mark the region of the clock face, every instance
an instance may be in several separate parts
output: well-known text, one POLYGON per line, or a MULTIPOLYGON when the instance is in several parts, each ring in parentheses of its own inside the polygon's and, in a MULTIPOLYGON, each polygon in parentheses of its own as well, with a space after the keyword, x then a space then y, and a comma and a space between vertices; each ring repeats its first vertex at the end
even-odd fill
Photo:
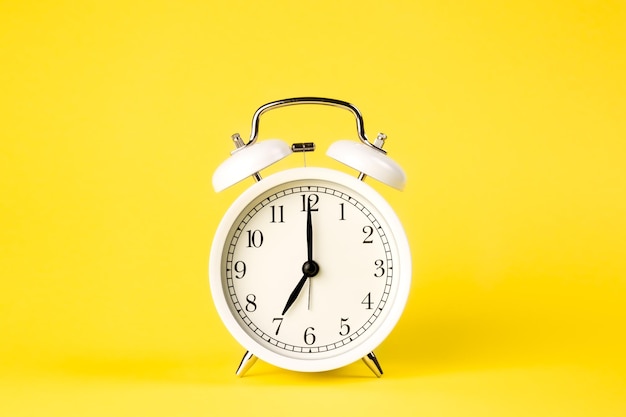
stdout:
POLYGON ((224 239, 220 242, 219 281, 212 289, 219 293, 222 317, 240 342, 255 354, 280 366, 300 370, 321 370, 343 365, 364 356, 387 335, 395 323, 405 303, 409 278, 400 274, 402 268, 410 268, 410 259, 399 249, 398 240, 408 250, 405 237, 395 215, 378 194, 354 178, 333 171, 313 168, 304 168, 271 182, 233 206, 225 218, 224 239))

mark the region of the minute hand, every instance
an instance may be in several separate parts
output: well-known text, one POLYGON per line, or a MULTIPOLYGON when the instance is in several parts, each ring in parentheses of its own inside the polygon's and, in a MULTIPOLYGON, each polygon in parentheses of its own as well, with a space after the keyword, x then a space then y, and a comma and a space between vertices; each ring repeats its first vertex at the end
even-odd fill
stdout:
POLYGON ((307 213, 307 223, 306 227, 307 235, 307 248, 308 262, 313 262, 313 236, 312 219, 311 212, 310 201, 309 201, 307 213))

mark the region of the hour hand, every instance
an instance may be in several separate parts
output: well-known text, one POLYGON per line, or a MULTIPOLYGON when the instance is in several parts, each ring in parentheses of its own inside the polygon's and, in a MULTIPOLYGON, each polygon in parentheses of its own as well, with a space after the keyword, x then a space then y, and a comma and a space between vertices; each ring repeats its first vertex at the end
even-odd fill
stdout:
POLYGON ((283 316, 291 306, 294 303, 302 289, 305 283, 309 276, 305 273, 301 279, 299 281, 294 289, 291 293, 284 308, 282 312, 283 316))

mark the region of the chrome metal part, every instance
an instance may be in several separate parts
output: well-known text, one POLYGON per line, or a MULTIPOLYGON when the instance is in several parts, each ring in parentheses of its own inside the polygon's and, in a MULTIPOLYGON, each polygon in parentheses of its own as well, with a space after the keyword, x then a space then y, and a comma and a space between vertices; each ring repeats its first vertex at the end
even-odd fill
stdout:
POLYGON ((315 144, 316 143, 310 142, 306 142, 304 143, 295 143, 291 145, 291 148, 293 152, 311 152, 315 150, 316 149, 315 144))
POLYGON ((378 133, 377 137, 373 144, 373 146, 378 147, 376 148, 382 149, 383 146, 387 137, 384 133, 378 133))
POLYGON ((350 111, 354 116, 356 120, 356 128, 359 139, 365 144, 386 154, 385 151, 371 143, 367 137, 365 132, 363 118, 359 110, 353 105, 345 101, 335 99, 318 97, 294 97, 275 101, 267 103, 258 108, 254 114, 252 121, 250 138, 246 146, 253 144, 257 140, 259 128, 259 122, 260 116, 269 110, 293 105, 306 104, 325 105, 343 108, 350 111))
POLYGON ((237 369, 236 374, 239 377, 243 377, 246 372, 254 365, 258 358, 248 351, 246 351, 237 369))
POLYGON ((376 377, 380 378, 382 376, 383 372, 383 371, 374 353, 372 351, 362 358, 363 361, 376 376, 376 377))
POLYGON ((231 135, 231 138, 236 148, 235 150, 230 153, 232 154, 236 152, 236 151, 245 146, 245 144, 239 133, 233 133, 235 134, 231 135))

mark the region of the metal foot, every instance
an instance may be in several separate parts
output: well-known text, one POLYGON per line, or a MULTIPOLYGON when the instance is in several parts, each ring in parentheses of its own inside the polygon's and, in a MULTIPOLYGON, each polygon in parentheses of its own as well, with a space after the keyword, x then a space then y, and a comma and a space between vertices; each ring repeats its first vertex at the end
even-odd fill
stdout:
POLYGON ((382 376, 383 372, 383 371, 374 353, 372 351, 362 358, 363 361, 376 376, 376 377, 380 378, 382 376))
POLYGON ((246 372, 254 365, 258 358, 248 351, 244 354, 244 355, 237 369, 236 374, 237 376, 242 377, 243 377, 246 372))

